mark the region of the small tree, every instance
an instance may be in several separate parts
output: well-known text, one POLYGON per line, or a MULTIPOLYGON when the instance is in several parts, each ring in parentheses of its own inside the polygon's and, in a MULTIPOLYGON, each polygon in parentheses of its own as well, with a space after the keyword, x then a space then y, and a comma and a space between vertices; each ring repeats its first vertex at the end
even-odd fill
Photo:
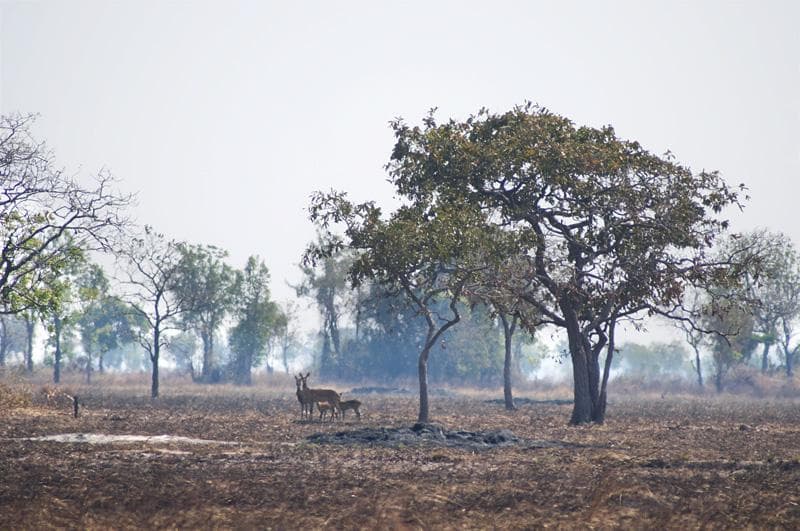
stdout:
POLYGON ((505 409, 510 410, 516 409, 513 399, 512 382, 512 368, 514 360, 513 352, 514 336, 517 331, 520 321, 524 321, 524 325, 531 338, 542 320, 532 305, 526 303, 518 295, 526 289, 527 282, 516 285, 510 279, 520 279, 526 276, 519 271, 527 267, 526 261, 517 256, 513 256, 502 261, 495 267, 482 272, 481 278, 477 286, 470 294, 473 300, 479 300, 488 305, 498 317, 502 326, 504 338, 504 353, 503 376, 505 409))
POLYGON ((713 333, 711 342, 712 358, 714 373, 714 381, 717 392, 721 392, 724 388, 724 377, 731 368, 741 363, 755 347, 757 343, 753 336, 754 321, 746 306, 733 297, 715 301, 711 309, 707 309, 704 319, 704 326, 713 333))
POLYGON ((13 315, 6 315, 0 314, 0 367, 5 366, 10 355, 15 352, 20 353, 24 353, 25 347, 25 335, 26 335, 24 322, 20 317, 13 315))
POLYGON ((251 256, 238 276, 235 314, 237 322, 230 331, 229 343, 234 355, 234 379, 238 385, 249 385, 251 381, 251 369, 266 352, 267 345, 272 335, 279 315, 279 310, 276 304, 270 300, 269 282, 270 278, 267 266, 257 257, 251 256))
MULTIPOLYGON (((754 323, 754 335, 763 345, 761 364, 762 373, 768 372, 769 364, 769 352, 772 345, 776 343, 782 346, 784 357, 789 353, 787 335, 792 336, 791 324, 800 314, 800 261, 793 242, 786 235, 762 230, 757 230, 731 243, 736 247, 753 249, 759 256, 758 270, 754 272, 745 271, 743 282, 749 300, 754 323)), ((791 372, 789 360, 787 364, 787 372, 791 372)))
POLYGON ((26 338, 24 355, 26 372, 31 373, 33 372, 33 346, 35 331, 37 320, 37 314, 35 310, 29 309, 19 313, 25 325, 25 334, 26 338))
POLYGON ((289 362, 299 342, 299 330, 297 326, 297 320, 298 310, 297 305, 294 301, 287 300, 282 304, 276 319, 275 326, 275 336, 280 354, 281 361, 285 372, 289 375, 289 362))
POLYGON ((151 389, 151 398, 156 399, 159 395, 159 363, 162 348, 168 344, 167 331, 179 329, 178 318, 185 309, 186 305, 174 288, 180 265, 181 256, 178 243, 167 239, 147 225, 142 236, 132 238, 129 244, 118 253, 124 264, 120 282, 125 292, 121 298, 128 302, 145 324, 138 334, 137 340, 148 353, 152 368, 151 389))
POLYGON ((179 371, 189 373, 193 381, 197 381, 195 370, 196 363, 195 357, 198 350, 198 343, 196 335, 190 331, 184 331, 172 337, 167 347, 173 358, 179 371))
POLYGON ((97 266, 88 262, 84 250, 74 247, 65 247, 67 250, 57 267, 60 272, 59 277, 48 282, 48 290, 39 292, 47 295, 46 303, 41 307, 40 314, 50 335, 50 342, 54 348, 53 369, 53 383, 60 383, 63 351, 62 344, 65 334, 75 326, 84 308, 96 298, 98 292, 92 282, 92 276, 95 272, 97 266))
MULTIPOLYGON (((301 264, 301 269, 304 275, 303 282, 295 287, 298 296, 313 298, 323 321, 320 333, 322 337, 319 370, 321 376, 342 376, 339 372, 340 356, 342 352, 341 323, 349 292, 347 288, 347 273, 351 263, 351 259, 342 253, 318 259, 314 264, 306 263, 301 264)), ((330 242, 326 242, 323 236, 319 236, 316 244, 317 248, 330 247, 330 242)))
POLYGON ((795 328, 796 324, 794 321, 782 319, 781 324, 781 334, 779 337, 779 344, 781 347, 784 359, 784 364, 787 377, 791 378, 794 374, 793 370, 795 358, 800 348, 800 343, 792 344, 795 340, 796 332, 795 328))
MULTIPOLYGON (((354 253, 354 262, 350 269, 350 277, 355 286, 369 279, 384 285, 389 291, 402 294, 426 322, 427 331, 418 356, 419 403, 418 422, 429 422, 428 379, 428 359, 432 349, 444 333, 461 320, 458 304, 467 286, 477 278, 477 273, 486 267, 485 252, 490 246, 491 238, 484 229, 481 213, 465 204, 431 203, 401 207, 384 221, 380 209, 371 203, 356 205, 349 202, 343 193, 332 192, 327 194, 317 193, 312 198, 311 219, 326 231, 331 223, 342 222, 345 227, 346 243, 328 233, 323 245, 310 246, 306 252, 304 262, 312 265, 330 256, 344 246, 354 253), (449 309, 446 313, 435 312, 436 304, 444 301, 449 309)), ((504 241, 499 236, 494 242, 504 241)))
POLYGON ((702 291, 695 289, 687 291, 685 298, 688 302, 686 308, 677 309, 673 314, 677 317, 683 315, 686 318, 679 318, 671 319, 672 324, 683 333, 686 341, 690 346, 694 354, 694 359, 691 363, 696 374, 699 387, 704 388, 704 383, 701 359, 701 348, 709 339, 707 332, 697 327, 695 323, 694 316, 702 314, 703 306, 702 291))
POLYGON ((178 244, 181 258, 172 289, 178 299, 185 301, 186 308, 181 316, 184 327, 194 330, 201 339, 203 347, 203 358, 201 380, 206 382, 211 381, 214 362, 214 337, 226 315, 232 310, 234 304, 236 276, 233 269, 223 261, 228 253, 212 246, 178 244))
POLYGON ((107 353, 129 343, 136 341, 140 330, 146 326, 140 315, 123 301, 110 295, 107 286, 101 285, 97 288, 102 290, 99 294, 88 306, 79 318, 81 340, 86 359, 86 367, 87 384, 91 378, 95 357, 98 370, 102 374, 105 369, 105 357, 107 353))

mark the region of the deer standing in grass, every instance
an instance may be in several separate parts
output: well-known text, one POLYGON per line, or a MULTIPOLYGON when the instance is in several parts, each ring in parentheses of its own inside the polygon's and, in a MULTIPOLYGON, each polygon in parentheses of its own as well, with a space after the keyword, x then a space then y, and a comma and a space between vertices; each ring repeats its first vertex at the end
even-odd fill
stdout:
POLYGON ((334 414, 332 417, 333 420, 337 411, 341 411, 340 404, 340 395, 336 391, 327 389, 312 389, 307 386, 307 381, 310 376, 310 371, 305 376, 299 375, 302 383, 302 390, 307 398, 311 401, 312 404, 316 402, 327 402, 333 409, 334 414))
POLYGON ((295 376, 296 385, 297 389, 296 394, 301 406, 301 420, 304 418, 309 418, 313 412, 313 403, 308 396, 308 393, 302 389, 303 379, 302 374, 300 374, 295 376))

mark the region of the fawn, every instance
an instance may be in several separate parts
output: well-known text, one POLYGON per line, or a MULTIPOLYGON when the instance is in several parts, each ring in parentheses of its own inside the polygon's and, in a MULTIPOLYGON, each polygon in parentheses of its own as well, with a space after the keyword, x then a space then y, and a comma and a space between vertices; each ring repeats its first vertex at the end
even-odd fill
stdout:
POLYGON ((320 421, 324 420, 327 413, 329 413, 332 421, 337 415, 336 409, 328 402, 316 402, 317 406, 320 412, 320 421))
POLYGON ((333 408, 334 414, 337 410, 341 410, 340 405, 340 395, 335 391, 327 389, 312 389, 307 386, 307 381, 310 376, 310 371, 305 376, 299 375, 302 385, 302 390, 309 401, 313 403, 316 402, 326 402, 333 408))
POLYGON ((342 417, 344 419, 346 410, 350 409, 354 410, 355 413, 360 421, 361 417, 359 408, 362 405, 360 401, 355 399, 345 401, 340 401, 339 405, 342 417))

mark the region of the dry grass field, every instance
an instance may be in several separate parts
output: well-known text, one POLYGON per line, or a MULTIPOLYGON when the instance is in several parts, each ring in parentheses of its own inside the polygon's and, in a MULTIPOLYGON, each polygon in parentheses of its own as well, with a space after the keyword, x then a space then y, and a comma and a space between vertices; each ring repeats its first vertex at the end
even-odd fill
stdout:
POLYGON ((0 384, 0 529, 80 528, 397 529, 575 528, 678 529, 707 528, 800 528, 800 402, 743 396, 621 396, 612 389, 606 425, 567 427, 571 405, 548 399, 570 397, 527 391, 519 394, 530 398, 513 413, 486 399, 501 397, 501 393, 460 392, 432 397, 432 417, 447 430, 487 431, 509 429, 520 441, 494 448, 443 446, 430 441, 383 446, 376 444, 314 444, 306 438, 315 434, 412 426, 416 417, 416 396, 359 395, 364 404, 361 422, 349 415, 345 422, 301 421, 292 377, 276 377, 245 389, 165 381, 160 400, 150 402, 145 380, 100 378, 90 386, 68 384, 60 388, 79 395, 84 406, 76 420, 66 399, 41 393, 41 385, 6 377, 0 384), (42 436, 79 433, 154 437, 94 443, 31 440, 42 436), (167 435, 204 441, 157 437, 167 435))

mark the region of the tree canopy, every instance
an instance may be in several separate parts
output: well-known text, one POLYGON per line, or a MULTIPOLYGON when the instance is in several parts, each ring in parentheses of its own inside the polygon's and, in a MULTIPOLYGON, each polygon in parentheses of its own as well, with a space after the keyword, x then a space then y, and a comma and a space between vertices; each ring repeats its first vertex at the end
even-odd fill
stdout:
POLYGON ((365 275, 401 279, 411 274, 437 271, 445 264, 460 264, 499 259, 503 253, 518 257, 503 286, 533 309, 529 314, 540 316, 527 327, 545 323, 566 329, 573 368, 575 402, 571 423, 603 421, 608 366, 601 383, 600 354, 606 347, 608 364, 612 358, 614 327, 621 320, 636 320, 649 313, 669 314, 681 305, 684 289, 726 276, 733 262, 714 258, 709 252, 718 236, 727 229, 728 222, 720 216, 729 207, 740 207, 742 188, 730 188, 717 172, 695 172, 676 162, 670 153, 656 157, 637 142, 619 139, 612 127, 576 127, 570 120, 529 103, 498 115, 484 109, 465 120, 437 123, 432 110, 421 126, 410 127, 401 118, 392 123, 396 141, 387 169, 398 195, 406 203, 385 223, 373 204, 350 205, 334 193, 312 201, 311 218, 328 222, 345 221, 347 245, 362 252, 351 271, 355 278, 365 275), (514 244, 501 252, 487 250, 486 243, 495 244, 501 235, 514 244), (471 234, 494 235, 472 241, 471 234), (362 220, 356 227, 347 221, 356 217, 362 220))
POLYGON ((105 171, 94 177, 93 185, 85 186, 56 166, 53 155, 44 144, 34 138, 30 129, 35 115, 0 115, 0 300, 0 312, 16 313, 23 310, 40 308, 48 304, 53 295, 51 288, 67 266, 73 250, 109 249, 121 230, 128 224, 123 211, 131 201, 131 197, 116 193, 112 188, 115 179, 105 171))

